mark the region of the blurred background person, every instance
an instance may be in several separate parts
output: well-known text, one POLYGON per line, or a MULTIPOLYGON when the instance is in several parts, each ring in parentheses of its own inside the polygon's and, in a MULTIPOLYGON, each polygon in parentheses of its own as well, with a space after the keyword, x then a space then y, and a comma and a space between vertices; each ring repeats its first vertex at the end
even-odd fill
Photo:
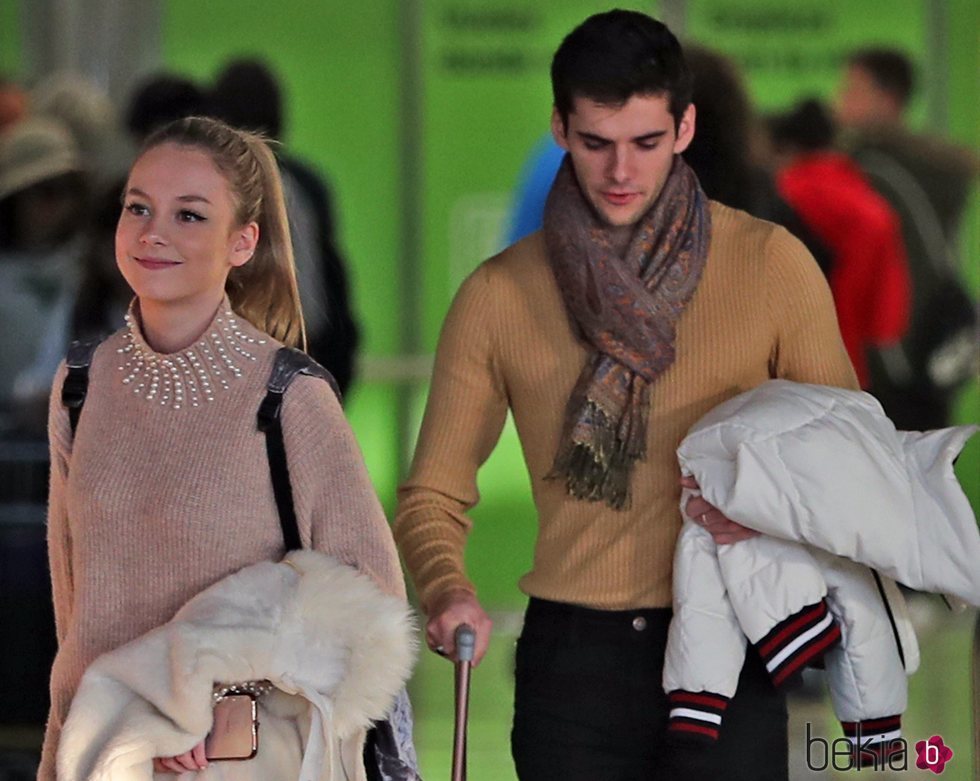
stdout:
POLYGON ((853 52, 846 61, 836 99, 836 116, 845 131, 843 143, 876 188, 899 214, 912 279, 913 297, 911 325, 899 349, 872 355, 869 365, 876 393, 898 428, 921 430, 946 426, 950 421, 950 408, 957 390, 977 372, 976 309, 959 280, 958 230, 979 166, 975 153, 932 135, 912 132, 905 124, 906 111, 915 86, 914 65, 905 54, 895 49, 869 48, 853 52))
POLYGON ((66 129, 70 130, 91 195, 91 206, 79 231, 76 270, 77 284, 65 285, 46 318, 31 362, 18 373, 13 383, 12 398, 19 429, 39 439, 45 435, 47 399, 54 374, 72 339, 100 338, 120 328, 132 294, 115 266, 113 243, 121 206, 121 197, 129 157, 151 132, 174 119, 207 112, 206 92, 191 81, 165 72, 143 80, 134 91, 125 112, 125 130, 118 118, 119 113, 101 90, 78 76, 60 75, 47 80, 33 93, 32 109, 62 119, 66 129))
POLYGON ((134 146, 138 148, 152 132, 174 120, 192 116, 207 114, 210 109, 206 90, 196 82, 181 75, 164 71, 155 73, 143 79, 132 93, 125 114, 125 125, 134 146))
POLYGON ((912 177, 927 197, 939 220, 945 237, 951 241, 959 227, 965 205, 978 171, 978 159, 974 152, 935 135, 910 131, 905 121, 907 109, 915 88, 914 65, 904 53, 893 49, 874 48, 856 51, 848 57, 836 99, 835 109, 836 119, 847 132, 844 139, 848 150, 862 165, 876 170, 881 163, 876 156, 887 156, 892 164, 899 165, 912 177))
POLYGON ((512 244, 541 228, 545 203, 565 153, 554 140, 551 134, 547 133, 536 142, 523 163, 507 220, 506 246, 512 244))
POLYGON ((111 181, 124 175, 130 157, 116 108, 105 91, 81 75, 67 72, 59 72, 44 79, 30 92, 30 110, 32 115, 49 117, 59 121, 71 132, 93 192, 99 192, 111 181))
POLYGON ((702 187, 709 198, 747 212, 753 216, 780 224, 802 241, 823 271, 828 274, 830 261, 828 249, 794 210, 793 206, 781 197, 759 151, 760 121, 750 99, 741 73, 733 60, 704 46, 685 45, 685 55, 694 79, 693 101, 697 110, 697 130, 683 157, 697 175, 702 187))
MULTIPOLYGON (((90 189, 78 148, 67 128, 52 118, 30 117, 9 126, 0 137, 0 403, 5 415, 4 426, 7 430, 23 428, 13 394, 14 381, 18 374, 34 362, 52 315, 65 297, 73 295, 79 279, 79 261, 90 189)), ((34 433, 43 436, 43 422, 34 433)))
MULTIPOLYGON (((311 167, 279 146, 276 151, 285 193, 296 264, 300 294, 307 327, 308 353, 332 373, 342 392, 346 393, 354 377, 360 330, 351 309, 346 264, 337 247, 331 195, 325 180, 311 167)), ((260 132, 275 140, 281 140, 283 131, 283 111, 280 85, 272 70, 261 60, 239 59, 228 62, 216 78, 211 95, 211 110, 215 116, 238 128, 260 132)))
POLYGON ((866 354, 870 348, 886 349, 898 343, 907 328, 910 305, 910 282, 898 217, 885 199, 875 191, 854 162, 833 148, 835 129, 828 111, 817 100, 805 100, 787 113, 772 117, 769 124, 773 146, 779 165, 777 180, 779 191, 832 253, 829 277, 843 340, 863 388, 872 390, 866 354))

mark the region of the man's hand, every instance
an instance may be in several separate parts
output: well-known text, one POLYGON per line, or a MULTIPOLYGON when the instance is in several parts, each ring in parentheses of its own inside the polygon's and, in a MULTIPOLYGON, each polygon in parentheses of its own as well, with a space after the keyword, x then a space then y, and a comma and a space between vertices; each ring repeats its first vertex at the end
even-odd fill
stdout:
POLYGON ((453 589, 438 597, 433 603, 428 611, 429 619, 426 625, 426 638, 429 648, 443 656, 455 660, 455 631, 462 624, 468 624, 476 633, 475 651, 473 665, 477 666, 485 654, 489 644, 492 626, 492 622, 473 593, 460 589, 453 589))
POLYGON ((208 764, 205 754, 204 740, 189 751, 179 756, 153 759, 153 766, 154 772, 179 774, 189 771, 196 771, 206 768, 208 764))
MULTIPOLYGON (((686 514, 696 523, 700 525, 708 531, 717 545, 724 545, 733 543, 757 536, 759 532, 748 528, 733 521, 699 495, 690 498, 685 508, 686 514)), ((682 476, 681 485, 686 488, 697 491, 701 490, 693 476, 682 476)))

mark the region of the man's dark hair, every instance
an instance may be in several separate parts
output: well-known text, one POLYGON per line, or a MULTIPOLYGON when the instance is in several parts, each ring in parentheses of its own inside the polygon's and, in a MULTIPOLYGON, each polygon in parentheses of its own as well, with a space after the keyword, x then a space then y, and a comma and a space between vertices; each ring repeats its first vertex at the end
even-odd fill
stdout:
POLYGON ((574 98, 583 97, 602 104, 622 106, 634 95, 665 95, 677 127, 691 100, 692 80, 679 42, 664 24, 642 13, 622 10, 613 10, 591 16, 566 36, 554 56, 551 67, 551 77, 555 105, 565 125, 574 106, 574 98))
POLYGON ((237 59, 227 63, 216 78, 211 97, 213 114, 233 127, 254 132, 260 132, 273 139, 279 139, 282 131, 282 99, 279 81, 266 63, 258 59, 237 59))
POLYGON ((869 48, 856 51, 848 57, 847 64, 852 67, 858 67, 866 71, 878 87, 894 97, 900 106, 905 106, 910 98, 914 85, 914 68, 909 58, 899 50, 884 48, 869 48))

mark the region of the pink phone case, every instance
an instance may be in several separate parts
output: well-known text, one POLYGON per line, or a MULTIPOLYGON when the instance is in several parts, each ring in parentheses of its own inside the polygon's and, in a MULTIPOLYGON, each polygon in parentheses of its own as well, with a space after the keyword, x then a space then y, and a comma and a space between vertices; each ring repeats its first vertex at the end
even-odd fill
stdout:
POLYGON ((205 754, 208 761, 235 760, 248 760, 256 755, 258 748, 258 715, 256 698, 251 693, 225 695, 216 702, 213 709, 214 719, 212 729, 205 740, 205 754))

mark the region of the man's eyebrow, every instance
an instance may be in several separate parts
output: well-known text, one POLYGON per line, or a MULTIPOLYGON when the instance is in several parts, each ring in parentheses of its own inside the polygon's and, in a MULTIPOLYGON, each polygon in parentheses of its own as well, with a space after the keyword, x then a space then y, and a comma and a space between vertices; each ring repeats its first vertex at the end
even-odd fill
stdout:
MULTIPOLYGON (((644 143, 654 141, 668 134, 668 130, 659 130, 644 134, 631 139, 632 142, 644 143)), ((611 143, 611 140, 596 134, 590 133, 583 131, 576 131, 577 135, 583 140, 599 143, 611 143)))
POLYGON ((660 131, 655 131, 639 136, 633 138, 632 141, 637 142, 648 142, 657 140, 667 135, 668 131, 666 130, 658 130, 660 131))

